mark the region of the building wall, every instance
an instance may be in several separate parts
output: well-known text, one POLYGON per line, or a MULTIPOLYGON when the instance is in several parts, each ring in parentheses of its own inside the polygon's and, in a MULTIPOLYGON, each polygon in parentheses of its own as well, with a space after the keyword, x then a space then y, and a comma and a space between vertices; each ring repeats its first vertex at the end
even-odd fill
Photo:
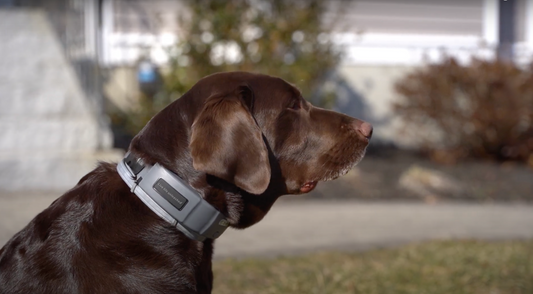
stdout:
POLYGON ((373 143, 387 144, 392 143, 406 147, 413 147, 412 142, 403 136, 401 131, 402 125, 399 120, 392 115, 393 111, 392 103, 398 100, 398 96, 394 89, 394 85, 398 79, 416 68, 412 66, 392 65, 388 66, 362 65, 346 65, 340 67, 338 71, 338 76, 341 82, 337 92, 338 96, 335 110, 340 111, 349 115, 360 118, 372 123, 374 127, 373 143))
POLYGON ((360 0, 356 1, 334 1, 332 9, 334 13, 327 19, 334 22, 339 18, 336 12, 340 11, 341 18, 335 24, 338 30, 345 32, 366 33, 421 34, 460 35, 481 35, 483 22, 483 0, 403 0, 399 1, 383 0, 360 0))
POLYGON ((116 32, 129 33, 139 33, 143 34, 160 33, 175 33, 179 32, 179 12, 185 9, 184 5, 181 1, 171 0, 143 1, 113 0, 113 7, 114 29, 116 32))
POLYGON ((27 9, 0 9, 0 57, 0 127, 2 134, 0 141, 0 191, 37 190, 65 190, 74 186, 81 177, 94 168, 99 159, 119 159, 122 153, 111 149, 111 132, 100 124, 94 109, 83 93, 73 68, 66 58, 44 11, 27 9))

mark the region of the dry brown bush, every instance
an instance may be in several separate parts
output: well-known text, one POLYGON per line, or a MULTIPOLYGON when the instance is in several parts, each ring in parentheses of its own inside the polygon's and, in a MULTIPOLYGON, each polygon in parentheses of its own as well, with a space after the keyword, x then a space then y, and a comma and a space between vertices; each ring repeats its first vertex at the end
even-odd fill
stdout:
POLYGON ((524 161, 533 166, 533 65, 528 69, 522 69, 512 64, 498 61, 473 60, 468 66, 461 65, 453 58, 446 58, 443 62, 418 69, 398 81, 395 86, 396 90, 404 98, 393 106, 406 125, 406 130, 412 131, 409 135, 418 140, 424 151, 437 161, 453 162, 465 158, 488 158, 502 160, 524 161))

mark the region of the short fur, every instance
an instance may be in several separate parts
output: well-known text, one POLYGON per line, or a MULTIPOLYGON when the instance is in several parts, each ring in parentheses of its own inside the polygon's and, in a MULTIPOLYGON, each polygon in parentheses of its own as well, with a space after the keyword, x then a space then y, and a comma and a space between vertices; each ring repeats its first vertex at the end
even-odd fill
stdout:
MULTIPOLYGON (((264 75, 241 72, 215 74, 204 78, 179 99, 157 114, 133 140, 129 150, 149 164, 159 163, 188 182, 209 202, 227 217, 232 228, 246 228, 261 220, 280 195, 305 193, 313 189, 317 181, 330 180, 344 174, 362 158, 371 135, 371 125, 342 114, 318 108, 305 101, 297 89, 281 79, 264 75)), ((106 293, 211 293, 213 277, 211 266, 214 240, 199 242, 189 239, 150 210, 131 192, 116 171, 116 164, 100 163, 96 168, 81 179, 77 185, 55 201, 9 241, 0 251, 0 293, 106 293)))

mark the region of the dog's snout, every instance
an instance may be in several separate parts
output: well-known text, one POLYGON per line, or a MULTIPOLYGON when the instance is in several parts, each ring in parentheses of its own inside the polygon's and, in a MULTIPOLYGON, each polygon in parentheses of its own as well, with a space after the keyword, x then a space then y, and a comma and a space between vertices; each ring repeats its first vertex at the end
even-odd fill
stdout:
POLYGON ((372 137, 373 131, 373 127, 370 123, 366 122, 357 121, 354 123, 356 131, 366 138, 369 139, 372 137))

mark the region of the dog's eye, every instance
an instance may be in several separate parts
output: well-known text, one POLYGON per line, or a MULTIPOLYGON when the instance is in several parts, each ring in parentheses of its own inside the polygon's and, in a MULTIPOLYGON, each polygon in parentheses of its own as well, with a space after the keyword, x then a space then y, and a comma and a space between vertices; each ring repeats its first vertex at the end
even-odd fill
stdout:
POLYGON ((295 110, 299 110, 301 107, 301 103, 299 99, 298 100, 294 100, 290 106, 289 108, 295 110))

